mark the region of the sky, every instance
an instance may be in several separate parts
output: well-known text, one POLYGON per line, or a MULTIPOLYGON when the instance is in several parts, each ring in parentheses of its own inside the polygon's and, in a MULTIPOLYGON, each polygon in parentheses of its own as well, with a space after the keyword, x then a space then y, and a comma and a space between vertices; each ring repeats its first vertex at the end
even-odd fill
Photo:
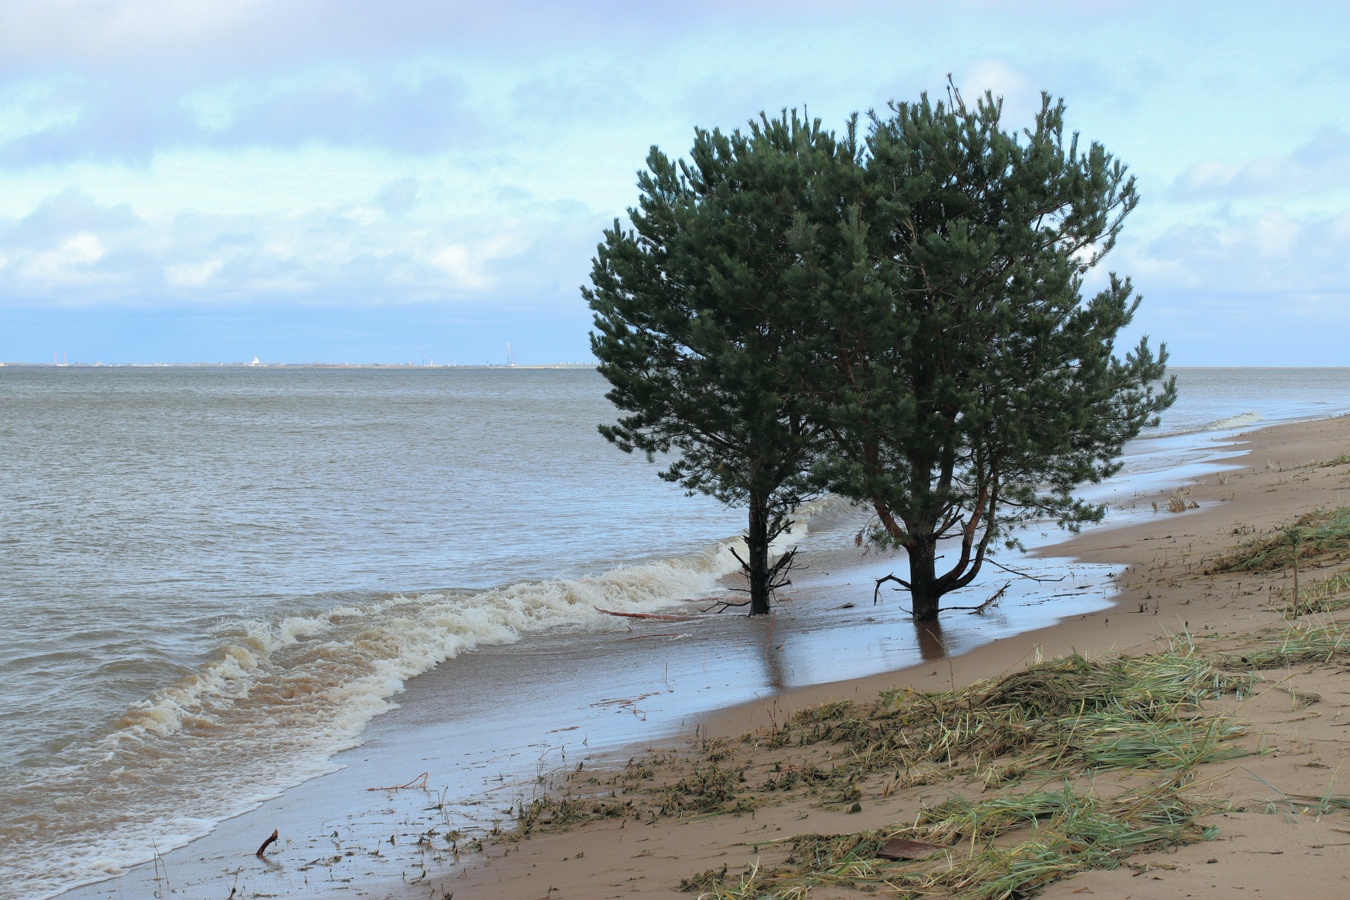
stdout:
POLYGON ((1350 5, 1338 2, 1014 2, 947 2, 766 0, 573 2, 381 0, 9 0, 0 5, 0 361, 386 363, 536 364, 588 361, 591 315, 580 293, 603 230, 637 201, 636 175, 652 146, 683 157, 697 127, 738 129, 761 112, 797 108, 837 130, 851 114, 944 92, 949 73, 968 98, 988 89, 1003 98, 1006 125, 1028 127, 1044 90, 1067 103, 1067 128, 1102 144, 1136 176, 1141 201, 1103 267, 1130 276, 1143 301, 1125 339, 1166 343, 1174 365, 1350 365, 1350 5))

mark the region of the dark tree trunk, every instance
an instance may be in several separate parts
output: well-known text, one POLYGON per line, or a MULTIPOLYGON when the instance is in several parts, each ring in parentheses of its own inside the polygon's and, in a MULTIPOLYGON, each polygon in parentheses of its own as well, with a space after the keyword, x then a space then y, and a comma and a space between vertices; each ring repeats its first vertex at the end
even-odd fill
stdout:
POLYGON ((941 594, 938 588, 936 572, 936 546, 935 541, 916 535, 913 543, 906 545, 910 568, 909 579, 913 617, 916 622, 937 621, 941 594))
POLYGON ((746 535, 747 547, 746 571, 749 580, 751 597, 750 616, 767 615, 770 611, 770 572, 768 559, 769 555, 769 512, 765 500, 752 497, 749 507, 749 521, 746 535))

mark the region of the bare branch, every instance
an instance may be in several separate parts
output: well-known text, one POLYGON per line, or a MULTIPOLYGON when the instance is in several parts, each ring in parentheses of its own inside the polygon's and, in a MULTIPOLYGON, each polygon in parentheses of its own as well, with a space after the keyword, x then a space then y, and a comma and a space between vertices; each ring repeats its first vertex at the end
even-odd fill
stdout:
POLYGON ((876 580, 876 584, 874 590, 874 606, 879 602, 879 593, 881 585, 885 582, 890 581, 896 582, 905 590, 912 590, 910 583, 903 580, 893 574, 890 574, 876 580))

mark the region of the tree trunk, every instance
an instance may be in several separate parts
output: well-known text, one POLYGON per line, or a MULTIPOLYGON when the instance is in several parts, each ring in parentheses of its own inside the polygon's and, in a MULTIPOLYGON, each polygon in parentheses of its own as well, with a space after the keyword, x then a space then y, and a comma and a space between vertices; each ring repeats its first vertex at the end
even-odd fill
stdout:
POLYGON ((752 497, 749 506, 749 521, 746 535, 747 549, 746 569, 750 587, 751 601, 750 616, 767 615, 770 611, 770 575, 768 559, 769 551, 768 529, 769 525, 769 512, 765 500, 752 497))
POLYGON ((936 571, 936 543, 932 538, 921 535, 913 535, 913 542, 906 545, 910 568, 909 579, 913 617, 916 622, 937 621, 941 594, 938 590, 936 571))

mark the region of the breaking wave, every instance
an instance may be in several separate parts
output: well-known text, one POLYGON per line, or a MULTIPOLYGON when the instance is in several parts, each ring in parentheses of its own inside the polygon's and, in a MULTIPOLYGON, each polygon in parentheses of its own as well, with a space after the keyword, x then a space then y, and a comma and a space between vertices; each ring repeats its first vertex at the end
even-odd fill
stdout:
MULTIPOLYGON (((24 860, 0 891, 0 896, 43 896, 119 874, 127 867, 147 860, 148 846, 164 852, 206 834, 222 820, 246 812, 294 785, 335 770, 334 755, 357 745, 369 720, 390 708, 408 680, 477 647, 514 643, 522 634, 549 629, 613 629, 623 627, 596 607, 622 612, 650 612, 719 591, 718 580, 738 569, 736 539, 690 556, 622 566, 602 574, 511 585, 484 591, 452 590, 378 597, 321 611, 220 624, 220 644, 205 664, 122 713, 92 742, 60 751, 47 764, 27 770, 24 782, 0 787, 0 808, 29 811, 6 824, 12 860, 24 860), (240 759, 250 760, 246 776, 240 772, 240 759)), ((810 516, 839 504, 828 498, 802 508, 797 526, 779 544, 801 539, 810 516)))

